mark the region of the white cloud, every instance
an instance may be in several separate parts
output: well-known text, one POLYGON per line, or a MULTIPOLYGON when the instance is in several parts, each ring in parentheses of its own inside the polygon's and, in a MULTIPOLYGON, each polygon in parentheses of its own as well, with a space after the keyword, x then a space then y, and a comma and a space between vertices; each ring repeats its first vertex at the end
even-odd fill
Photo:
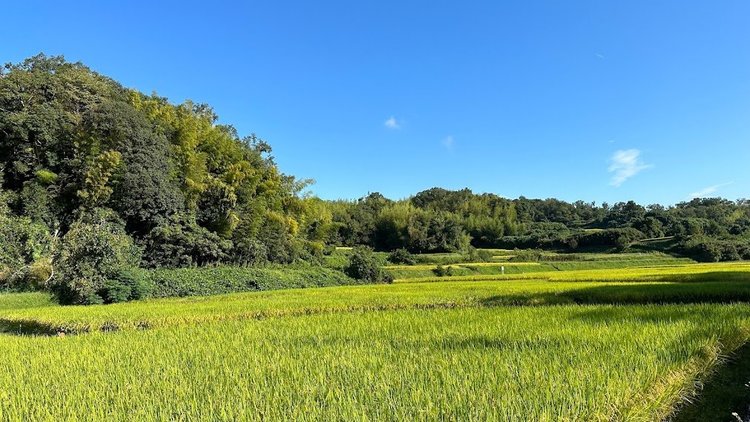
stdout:
POLYGON ((595 54, 596 57, 601 60, 605 59, 605 56, 603 55, 604 54, 599 53, 595 54))
POLYGON ((441 142, 444 147, 451 150, 454 144, 454 140, 453 136, 450 136, 450 135, 444 138, 443 138, 441 142))
POLYGON ((689 193, 688 199, 701 198, 707 197, 717 192, 721 188, 732 184, 734 182, 727 182, 706 187, 695 192, 689 193))
POLYGON ((645 164, 640 157, 641 152, 636 149, 630 149, 626 150, 618 150, 611 156, 608 172, 614 173, 610 181, 610 185, 618 187, 627 180, 644 170, 653 167, 653 165, 645 164))
POLYGON ((401 126, 401 122, 400 122, 393 116, 389 117, 384 123, 385 127, 389 129, 399 129, 401 126))

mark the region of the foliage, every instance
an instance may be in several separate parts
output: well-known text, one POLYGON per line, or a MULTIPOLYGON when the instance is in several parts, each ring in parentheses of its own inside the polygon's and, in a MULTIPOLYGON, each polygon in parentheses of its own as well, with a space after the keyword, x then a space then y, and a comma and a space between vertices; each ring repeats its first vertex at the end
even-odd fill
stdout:
POLYGON ((95 157, 86 173, 83 188, 77 192, 78 197, 81 199, 83 206, 90 208, 103 205, 109 198, 113 191, 109 185, 109 181, 116 169, 121 165, 122 159, 122 155, 116 151, 106 151, 95 157))
POLYGON ((60 304, 93 304, 114 301, 124 295, 130 296, 126 289, 131 288, 126 280, 121 277, 121 271, 138 266, 140 252, 126 233, 120 220, 110 212, 103 210, 96 210, 93 214, 85 216, 75 223, 62 239, 54 260, 55 274, 53 281, 52 290, 60 304))
POLYGON ((151 230, 144 240, 145 251, 143 257, 143 262, 146 267, 166 267, 173 268, 205 265, 218 263, 226 259, 232 245, 230 241, 223 239, 217 234, 199 225, 194 221, 175 216, 151 230))
POLYGON ((467 260, 469 262, 490 262, 493 258, 493 254, 489 250, 483 249, 478 249, 470 246, 468 247, 467 260))
POLYGON ((684 239, 675 248, 681 253, 702 262, 736 261, 739 260, 750 260, 750 239, 715 239, 704 236, 694 236, 684 239))
POLYGON ((154 288, 152 280, 148 277, 148 273, 144 270, 133 268, 126 268, 117 272, 111 279, 107 279, 98 293, 102 298, 104 303, 113 303, 130 301, 143 299, 152 296, 154 288))
POLYGON ((412 265, 416 264, 416 260, 414 256, 407 250, 403 248, 399 248, 391 252, 388 256, 388 261, 393 264, 399 264, 412 265))
MULTIPOLYGON (((469 251, 468 241, 475 247, 537 249, 569 251, 588 250, 623 252, 644 239, 701 236, 723 241, 739 242, 750 237, 750 201, 740 200, 734 202, 721 199, 696 199, 667 208, 659 205, 642 206, 632 201, 598 205, 581 201, 570 203, 553 199, 540 200, 521 197, 514 200, 502 198, 491 194, 475 194, 467 189, 456 191, 432 188, 400 201, 391 201, 376 192, 354 202, 338 201, 330 202, 333 232, 329 237, 330 241, 346 245, 365 244, 382 251, 406 248, 413 252, 469 251)), ((730 246, 722 256, 722 260, 741 257, 743 253, 733 254, 730 246)), ((683 248, 672 252, 690 253, 683 248)))
POLYGON ((349 265, 345 268, 345 272, 349 277, 367 282, 374 283, 382 282, 389 283, 393 281, 391 276, 384 270, 383 270, 379 261, 371 249, 364 247, 355 247, 349 256, 349 265))
POLYGON ((360 283, 349 278, 339 271, 313 266, 296 268, 249 268, 227 267, 203 268, 161 269, 149 271, 148 277, 153 287, 152 297, 193 296, 201 296, 235 292, 334 286, 360 283))
POLYGON ((540 250, 536 249, 530 250, 519 250, 514 250, 514 255, 510 259, 510 261, 531 262, 536 262, 544 260, 544 253, 540 250))
MULTIPOLYGON (((35 222, 27 217, 17 217, 9 214, 7 209, 0 205, 0 287, 19 291, 36 290, 45 288, 51 274, 50 256, 53 240, 45 224, 41 222, 35 222)), ((0 200, 4 197, 0 191, 0 200)))
MULTIPOLYGON (((291 262, 312 257, 327 238, 332 223, 330 212, 322 201, 302 198, 299 193, 307 183, 281 173, 270 155, 270 145, 254 135, 241 138, 231 126, 217 124, 217 117, 208 105, 187 102, 175 106, 157 95, 148 96, 126 88, 78 63, 68 63, 63 58, 38 55, 18 64, 7 65, 0 80, 0 187, 8 216, 29 218, 32 223, 45 224, 50 235, 58 230, 64 236, 83 214, 94 208, 106 207, 114 210, 125 223, 125 233, 145 248, 148 266, 202 265, 216 263, 236 263, 291 262), (194 241, 198 244, 191 250, 186 244, 194 241)), ((18 246, 8 246, 5 255, 21 256, 18 246)))
POLYGON ((453 276, 454 274, 453 267, 449 265, 450 266, 444 266, 439 264, 433 269, 433 273, 438 277, 446 277, 453 276))
POLYGON ((20 268, 15 271, 9 271, 5 277, 4 284, 7 289, 14 291, 34 291, 45 290, 49 287, 48 284, 53 274, 52 260, 48 257, 44 257, 20 268))

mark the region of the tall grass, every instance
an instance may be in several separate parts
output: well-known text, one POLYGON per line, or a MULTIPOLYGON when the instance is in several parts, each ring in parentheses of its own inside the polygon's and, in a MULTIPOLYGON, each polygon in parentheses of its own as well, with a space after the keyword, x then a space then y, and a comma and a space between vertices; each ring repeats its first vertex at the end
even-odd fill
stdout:
POLYGON ((0 312, 8 310, 16 310, 20 309, 56 306, 56 304, 49 293, 41 292, 32 292, 28 293, 0 293, 0 312))
POLYGON ((430 283, 405 283, 389 285, 369 285, 306 289, 297 289, 184 298, 174 298, 108 305, 57 307, 0 311, 0 328, 6 332, 48 334, 59 332, 76 333, 96 331, 128 330, 183 325, 194 325, 214 321, 240 320, 314 314, 413 309, 572 304, 576 303, 587 304, 712 303, 730 303, 750 300, 750 280, 675 282, 592 282, 588 281, 556 282, 533 280, 478 282, 469 281, 430 283))
POLYGON ((198 326, 63 337, 1 337, 0 346, 4 364, 0 367, 0 419, 45 421, 70 420, 256 420, 260 421, 385 420, 611 421, 658 421, 671 412, 718 360, 747 339, 747 305, 628 306, 572 306, 543 308, 510 308, 394 311, 362 314, 322 315, 251 322, 223 322, 198 326))
MULTIPOLYGON (((463 263, 447 265, 455 276, 473 276, 512 275, 543 272, 575 271, 599 269, 604 270, 612 270, 629 268, 652 267, 669 267, 682 266, 686 267, 695 264, 691 261, 682 259, 661 257, 653 259, 625 259, 617 260, 613 259, 589 260, 553 261, 531 262, 495 262, 463 263)), ((434 271, 436 265, 421 264, 419 265, 390 265, 385 267, 396 279, 401 280, 430 278, 435 276, 434 271)))
MULTIPOLYGON (((571 281, 676 281, 704 280, 721 281, 729 278, 743 280, 750 279, 750 262, 741 262, 693 264, 683 264, 627 267, 619 266, 588 269, 571 269, 576 268, 575 264, 558 270, 544 271, 522 271, 530 267, 518 267, 523 269, 516 273, 496 274, 475 274, 446 277, 428 276, 396 279, 397 282, 419 282, 458 281, 524 280, 571 281)), ((563 265, 562 262, 555 265, 563 265)))

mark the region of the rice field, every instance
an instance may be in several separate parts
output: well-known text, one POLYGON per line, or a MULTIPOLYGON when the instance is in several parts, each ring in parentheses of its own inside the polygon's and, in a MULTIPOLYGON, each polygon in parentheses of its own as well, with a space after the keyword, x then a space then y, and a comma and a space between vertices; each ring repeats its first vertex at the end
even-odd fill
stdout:
POLYGON ((410 310, 319 315, 240 322, 236 321, 144 331, 127 331, 62 337, 2 337, 0 348, 5 363, 0 369, 0 417, 4 420, 406 420, 592 420, 656 421, 671 413, 682 398, 693 393, 694 381, 703 377, 720 358, 748 339, 748 307, 744 305, 634 306, 572 305, 547 308, 511 307, 429 310, 410 310))
MULTIPOLYGON (((704 280, 713 279, 717 281, 748 277, 750 270, 750 262, 743 262, 687 264, 682 263, 672 264, 647 265, 598 268, 581 268, 575 264, 566 267, 563 263, 558 263, 558 269, 535 270, 534 266, 525 265, 521 271, 511 272, 506 270, 506 274, 477 274, 452 276, 449 280, 460 281, 515 280, 578 281, 677 281, 704 280)), ((399 282, 427 282, 444 281, 446 277, 431 276, 402 278, 395 280, 399 282)))
POLYGON ((30 308, 0 311, 0 330, 10 333, 29 334, 82 333, 96 331, 134 330, 232 320, 252 320, 318 314, 396 310, 512 306, 537 306, 575 304, 726 303, 750 301, 750 277, 742 280, 691 282, 599 282, 583 281, 553 282, 541 280, 485 281, 452 281, 382 285, 349 286, 309 289, 296 289, 199 297, 160 299, 130 303, 108 305, 30 308))
MULTIPOLYGON (((442 267, 451 269, 454 276, 497 276, 506 275, 510 276, 523 274, 544 272, 553 273, 564 271, 588 270, 597 269, 608 270, 630 268, 692 266, 694 262, 690 260, 678 258, 651 257, 639 260, 629 259, 613 260, 609 259, 593 260, 554 261, 532 262, 488 262, 447 264, 442 267)), ((435 273, 436 265, 432 264, 419 264, 417 265, 391 265, 384 267, 398 280, 404 281, 412 279, 422 280, 436 277, 435 273)))
MULTIPOLYGON (((678 411, 685 401, 701 393, 699 387, 732 353, 750 340, 750 263, 693 264, 681 263, 585 269, 579 267, 519 274, 413 278, 386 285, 362 285, 268 291, 200 297, 159 299, 111 305, 59 307, 43 293, 0 294, 0 352, 4 358, 0 373, 0 420, 191 420, 334 420, 661 421, 678 411)), ((536 267, 546 263, 523 263, 519 268, 536 267)), ((460 264, 487 268, 492 264, 460 264)))

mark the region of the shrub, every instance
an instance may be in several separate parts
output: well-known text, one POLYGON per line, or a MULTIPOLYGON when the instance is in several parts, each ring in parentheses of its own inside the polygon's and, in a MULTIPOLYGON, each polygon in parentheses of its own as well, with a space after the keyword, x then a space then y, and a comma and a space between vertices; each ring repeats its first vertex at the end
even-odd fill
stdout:
POLYGON ((621 252, 628 248, 633 242, 645 238, 645 235, 637 229, 630 227, 620 228, 609 229, 588 233, 584 233, 577 236, 576 248, 613 248, 617 251, 621 252))
POLYGON ((0 214, 0 264, 12 270, 17 270, 24 266, 37 261, 43 257, 48 256, 52 239, 46 226, 40 223, 32 222, 29 218, 21 217, 6 216, 0 214))
MULTIPOLYGON (((146 267, 169 267, 173 268, 196 265, 203 265, 221 262, 227 258, 227 252, 232 248, 232 242, 198 225, 195 221, 174 217, 167 223, 158 226, 151 230, 145 239, 145 254, 143 260, 146 267)), ((238 253, 242 255, 243 262, 256 263, 255 258, 259 254, 256 243, 245 244, 238 253)))
POLYGON ((140 255, 132 240, 125 232, 123 224, 107 212, 97 212, 96 215, 82 219, 75 223, 62 239, 59 249, 55 255, 54 264, 56 272, 51 289, 60 304, 91 304, 102 303, 123 296, 126 288, 116 287, 124 282, 120 278, 123 270, 136 267, 140 259, 140 255))
POLYGON ((401 248, 393 251, 389 254, 387 259, 390 263, 397 264, 413 265, 416 264, 416 260, 413 254, 411 254, 407 249, 401 248))
POLYGON ((51 259, 47 257, 40 259, 29 265, 24 266, 18 270, 13 272, 9 272, 5 280, 6 288, 16 291, 36 291, 45 289, 49 286, 46 285, 53 273, 51 259))
POLYGON ((231 252, 231 259, 234 264, 245 265, 259 265, 267 263, 267 258, 268 252, 265 244, 254 238, 244 238, 239 240, 234 240, 234 247, 231 252))
POLYGON ((374 252, 370 248, 361 246, 352 249, 349 259, 349 264, 345 269, 346 274, 355 279, 373 283, 382 282, 391 282, 393 277, 388 277, 387 273, 381 268, 380 263, 374 252))
POLYGON ((490 251, 482 249, 478 249, 471 246, 468 248, 467 259, 470 262, 489 262, 493 259, 493 255, 490 251))
POLYGON ((433 269, 433 273, 437 276, 440 277, 451 276, 454 274, 453 267, 449 266, 437 265, 435 269, 433 269))
POLYGON ((119 271, 117 275, 112 279, 106 280, 100 290, 96 293, 103 299, 103 303, 115 303, 142 299, 150 296, 153 290, 153 282, 148 278, 146 270, 133 268, 119 271))
POLYGON ((380 282, 388 284, 392 284, 394 281, 394 276, 390 272, 383 270, 382 269, 382 274, 380 282))

